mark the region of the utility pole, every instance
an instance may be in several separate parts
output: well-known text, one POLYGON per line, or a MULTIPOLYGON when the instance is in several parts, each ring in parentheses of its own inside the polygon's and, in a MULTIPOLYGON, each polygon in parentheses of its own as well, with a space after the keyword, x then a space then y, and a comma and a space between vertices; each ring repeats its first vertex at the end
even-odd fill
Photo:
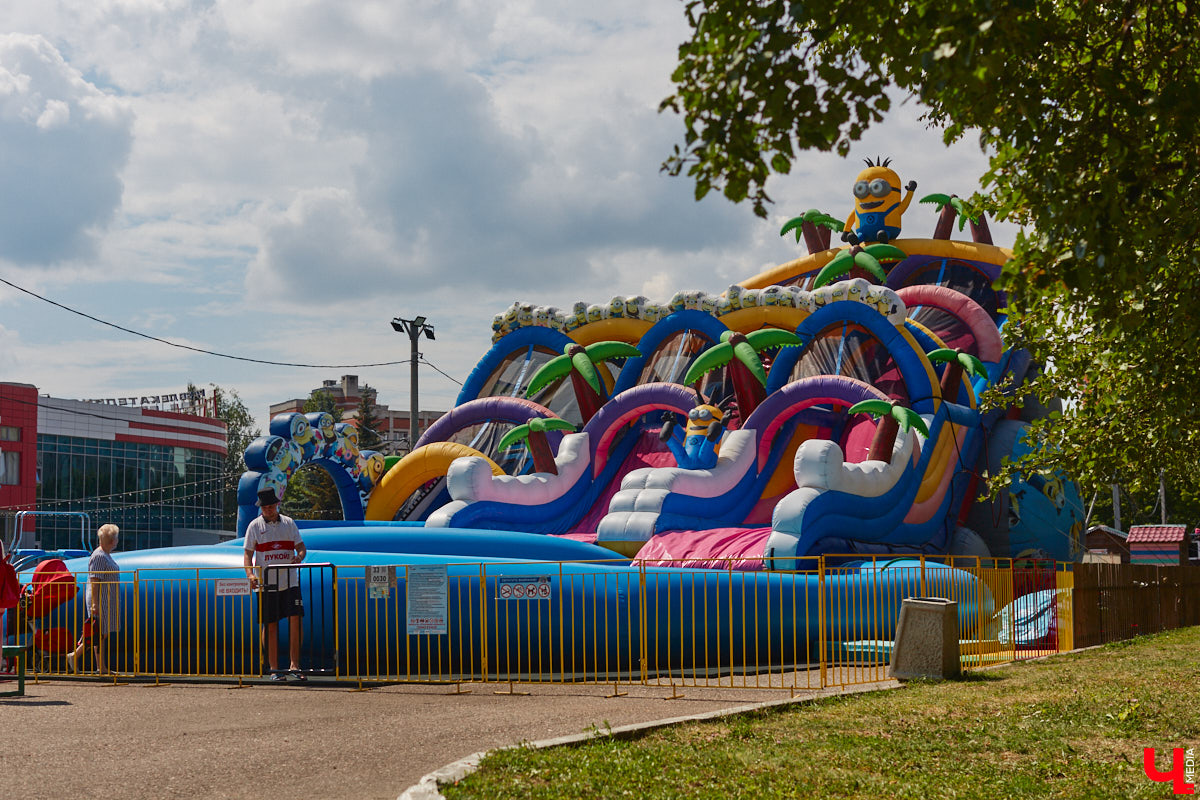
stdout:
POLYGON ((1161 510, 1161 524, 1165 525, 1168 524, 1168 519, 1166 501, 1165 478, 1165 470, 1160 469, 1159 492, 1159 499, 1161 510))
POLYGON ((1117 530, 1121 530, 1121 520, 1120 497, 1118 485, 1115 481, 1112 485, 1112 489, 1114 516, 1114 528, 1117 530))
POLYGON ((418 364, 419 354, 417 345, 419 337, 423 332, 428 340, 435 340, 434 327, 427 323, 427 318, 423 316, 417 316, 410 320, 398 317, 391 320, 391 325, 396 332, 403 332, 407 334, 410 340, 410 409, 409 432, 410 451, 416 447, 419 418, 418 379, 418 364))

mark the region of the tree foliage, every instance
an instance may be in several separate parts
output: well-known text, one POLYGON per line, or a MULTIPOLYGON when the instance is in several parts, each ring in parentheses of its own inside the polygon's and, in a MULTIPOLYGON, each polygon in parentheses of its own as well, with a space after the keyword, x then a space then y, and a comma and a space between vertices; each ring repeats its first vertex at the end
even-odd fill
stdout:
MULTIPOLYGON (((244 453, 248 445, 256 438, 262 435, 261 430, 255 424, 254 417, 241 399, 237 391, 210 384, 215 416, 226 424, 227 450, 222 476, 222 521, 225 529, 236 528, 237 506, 237 487, 239 479, 245 470, 244 453)), ((194 384, 188 383, 189 394, 197 388, 194 384)))
POLYGON ((1200 492, 1194 461, 1198 408, 1192 396, 1200 378, 1200 315, 1193 300, 1200 277, 1200 191, 1200 59, 1195 2, 1119 3, 1061 0, 844 3, 837 0, 694 0, 685 7, 693 35, 680 46, 674 93, 661 106, 683 115, 684 138, 663 168, 693 178, 698 199, 714 189, 766 216, 768 175, 788 172, 807 148, 847 153, 851 143, 886 114, 896 94, 919 98, 948 142, 976 133, 991 163, 980 180, 984 193, 967 204, 1023 226, 1002 279, 1009 295, 1009 340, 1027 346, 1049 368, 1035 389, 1040 397, 1062 396, 1067 412, 1035 423, 1032 434, 1048 444, 1040 459, 1067 469, 1088 491, 1116 479, 1145 494, 1165 469, 1168 483, 1194 503, 1200 492))
POLYGON ((378 450, 383 443, 383 439, 379 432, 381 420, 378 415, 376 402, 377 394, 376 390, 365 383, 361 388, 360 399, 355 412, 355 422, 359 434, 358 443, 360 450, 378 450))

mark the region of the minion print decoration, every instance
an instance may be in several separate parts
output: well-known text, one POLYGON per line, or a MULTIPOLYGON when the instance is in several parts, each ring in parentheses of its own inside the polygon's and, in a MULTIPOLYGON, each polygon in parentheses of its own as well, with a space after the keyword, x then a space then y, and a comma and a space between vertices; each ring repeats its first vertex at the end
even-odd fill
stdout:
POLYGON ((660 438, 675 457, 677 465, 685 469, 710 469, 716 465, 721 441, 724 431, 723 422, 726 412, 718 406, 711 404, 697 392, 696 405, 688 413, 688 420, 684 431, 678 431, 673 412, 664 412, 660 438))
POLYGON ((917 183, 911 180, 905 187, 906 193, 901 199, 900 178, 896 172, 889 168, 890 160, 879 158, 874 161, 866 160, 867 168, 857 176, 853 189, 855 205, 845 224, 841 239, 852 244, 871 242, 885 243, 897 238, 901 230, 901 217, 911 202, 917 183))

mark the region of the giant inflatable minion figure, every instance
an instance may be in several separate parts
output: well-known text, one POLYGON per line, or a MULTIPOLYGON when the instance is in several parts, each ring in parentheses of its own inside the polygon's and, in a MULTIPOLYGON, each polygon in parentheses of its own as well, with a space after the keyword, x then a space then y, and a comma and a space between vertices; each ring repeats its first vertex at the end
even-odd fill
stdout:
POLYGON ((885 243, 898 237, 901 230, 901 217, 911 202, 917 183, 911 180, 904 188, 907 192, 901 200, 901 188, 899 175, 889 168, 890 160, 879 158, 874 161, 866 160, 868 168, 857 176, 853 189, 855 205, 845 224, 841 240, 856 244, 870 242, 885 243))

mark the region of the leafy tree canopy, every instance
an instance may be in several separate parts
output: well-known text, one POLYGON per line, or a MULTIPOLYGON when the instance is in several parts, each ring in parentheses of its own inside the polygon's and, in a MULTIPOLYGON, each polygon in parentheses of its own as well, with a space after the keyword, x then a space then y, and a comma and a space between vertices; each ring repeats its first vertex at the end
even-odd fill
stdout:
POLYGON ((1116 480, 1149 493, 1163 467, 1169 483, 1199 509, 1200 485, 1194 464, 1200 405, 1193 401, 1200 377, 1200 312, 1194 299, 1200 276, 1200 190, 1200 48, 1196 47, 1199 14, 1191 1, 1114 3, 1062 0, 845 3, 840 0, 692 0, 686 6, 692 37, 680 46, 674 93, 661 104, 683 116, 684 138, 663 168, 693 178, 698 199, 714 189, 766 216, 768 176, 790 171, 804 149, 848 152, 851 143, 886 114, 895 95, 910 94, 928 107, 928 119, 951 142, 970 132, 978 135, 991 164, 980 180, 984 192, 967 203, 1022 226, 1003 279, 1010 305, 1009 340, 1027 346, 1050 367, 1036 389, 1042 397, 1062 396, 1068 413, 1037 423, 1035 433, 1049 444, 1042 461, 1063 466, 1089 490, 1116 480))
MULTIPOLYGON (((223 472, 223 523, 229 530, 236 526, 237 505, 236 490, 238 481, 245 470, 244 453, 248 445, 256 438, 262 435, 261 429, 257 427, 253 416, 240 397, 236 390, 210 384, 215 416, 226 424, 227 450, 223 472)), ((194 391, 197 387, 189 382, 188 387, 189 392, 194 391)))
POLYGON ((359 431, 358 443, 360 450, 378 450, 383 443, 383 439, 379 432, 381 421, 378 413, 376 401, 377 394, 374 388, 364 384, 361 388, 360 399, 356 409, 354 421, 359 431))

